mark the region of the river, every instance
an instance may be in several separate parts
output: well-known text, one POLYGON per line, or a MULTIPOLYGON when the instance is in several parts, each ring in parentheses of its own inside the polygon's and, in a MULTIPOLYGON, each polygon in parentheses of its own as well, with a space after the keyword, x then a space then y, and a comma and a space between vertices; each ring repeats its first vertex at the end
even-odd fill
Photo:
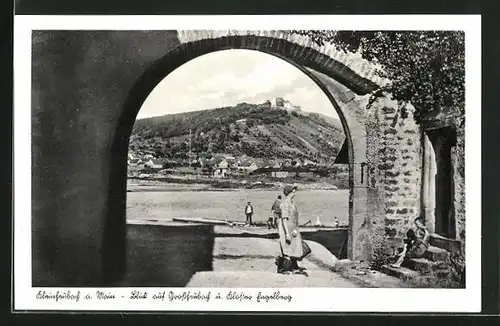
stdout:
MULTIPOLYGON (((273 202, 280 193, 275 190, 250 190, 216 191, 140 191, 127 193, 127 219, 147 219, 170 220, 175 217, 210 218, 236 220, 245 221, 244 209, 246 204, 250 200, 254 208, 253 220, 264 222, 272 215, 270 209, 273 202)), ((299 212, 299 218, 301 225, 309 220, 313 223, 319 218, 324 226, 333 225, 335 215, 338 219, 341 225, 348 225, 348 190, 303 190, 297 192, 296 201, 299 212)))

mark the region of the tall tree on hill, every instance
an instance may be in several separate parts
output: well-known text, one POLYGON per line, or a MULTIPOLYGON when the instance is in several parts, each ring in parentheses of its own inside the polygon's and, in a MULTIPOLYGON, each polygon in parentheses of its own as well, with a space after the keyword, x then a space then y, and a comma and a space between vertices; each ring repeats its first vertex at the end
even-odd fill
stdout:
MULTIPOLYGON (((463 119, 464 115, 465 81, 465 34, 461 31, 326 31, 296 30, 290 32, 310 36, 318 45, 322 45, 326 42, 335 45, 337 49, 346 52, 359 52, 363 58, 375 63, 380 66, 376 73, 381 77, 389 79, 390 83, 378 91, 375 96, 385 91, 392 93, 393 98, 403 103, 410 102, 416 109, 416 119, 418 123, 423 117, 435 117, 441 114, 450 112, 463 119)), ((406 113, 402 110, 402 117, 406 113)))

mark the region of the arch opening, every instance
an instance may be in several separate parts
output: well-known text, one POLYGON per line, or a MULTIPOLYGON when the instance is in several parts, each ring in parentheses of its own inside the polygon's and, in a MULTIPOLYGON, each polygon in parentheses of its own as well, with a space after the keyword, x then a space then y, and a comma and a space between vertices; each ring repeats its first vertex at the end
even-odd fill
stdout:
MULTIPOLYGON (((127 121, 127 123, 120 123, 120 126, 129 126, 125 132, 125 137, 120 137, 121 140, 125 140, 129 156, 128 164, 130 164, 130 158, 136 163, 138 158, 132 158, 134 156, 130 151, 131 148, 136 149, 134 142, 131 138, 135 136, 133 130, 137 124, 134 118, 141 117, 140 113, 149 100, 164 81, 176 73, 177 68, 182 69, 185 63, 195 61, 191 56, 184 62, 178 58, 181 52, 175 49, 173 52, 168 54, 159 61, 164 65, 168 65, 175 63, 177 67, 173 69, 170 65, 168 69, 156 62, 149 71, 147 71, 135 85, 128 100, 124 116, 121 121, 127 121), (167 72, 161 80, 158 71, 167 72)), ((300 71, 305 79, 307 79, 319 88, 321 95, 327 99, 330 112, 335 112, 337 115, 338 128, 339 126, 344 135, 344 139, 341 143, 337 144, 337 155, 342 146, 347 148, 347 175, 345 179, 347 195, 346 202, 345 226, 349 228, 349 222, 352 217, 353 211, 353 146, 348 124, 341 107, 334 98, 334 94, 323 85, 323 83, 306 68, 278 54, 259 50, 259 52, 276 57, 286 64, 291 65, 290 68, 294 67, 300 71)), ((154 154, 147 154, 152 156, 148 168, 165 170, 165 168, 172 168, 172 156, 167 155, 170 161, 168 166, 164 164, 154 160, 154 154)), ((197 139, 200 134, 199 128, 195 128, 194 133, 190 127, 189 156, 190 162, 189 167, 192 167, 192 140, 193 134, 197 139)), ((348 256, 347 239, 341 243, 340 251, 333 253, 338 257, 344 258, 348 256)), ((267 171, 259 167, 257 171, 261 170, 272 174, 274 182, 283 177, 277 175, 286 171, 267 171)), ((287 183, 300 182, 300 178, 295 180, 291 178, 284 178, 280 180, 287 183)), ((217 53, 226 52, 229 50, 213 50, 213 48, 211 53, 217 53)), ((309 225, 315 224, 314 218, 309 218, 309 225)), ((268 108, 273 110, 278 103, 274 103, 268 108)), ((251 52, 255 53, 255 50, 239 50, 237 51, 251 52)), ((290 114, 293 116, 297 111, 292 110, 290 114)), ((326 115, 319 120, 325 122, 326 115)), ((332 166, 336 157, 332 157, 332 166)), ((130 173, 130 166, 125 170, 130 173)), ((166 110, 164 114, 173 113, 166 110)), ((303 221, 301 223, 307 225, 307 222, 303 221)), ((172 151, 170 144, 168 150, 172 151)), ((221 172, 223 178, 225 172, 221 172)), ((290 171, 286 175, 291 176, 290 171)), ((158 156, 163 153, 157 152, 158 156)), ((323 219, 323 223, 328 222, 323 219)), ((310 111, 307 115, 314 112, 310 111)), ((255 175, 254 170, 251 174, 255 175)), ((300 173, 295 174, 297 177, 300 173)), ((280 190, 273 192, 278 193, 280 190)))

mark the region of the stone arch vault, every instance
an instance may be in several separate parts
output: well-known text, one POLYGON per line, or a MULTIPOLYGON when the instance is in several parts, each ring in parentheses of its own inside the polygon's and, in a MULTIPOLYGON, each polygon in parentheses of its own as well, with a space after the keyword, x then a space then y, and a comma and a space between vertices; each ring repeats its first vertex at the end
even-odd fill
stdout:
POLYGON ((368 236, 372 224, 383 225, 384 208, 369 198, 379 198, 377 179, 370 183, 370 173, 378 162, 371 165, 369 136, 366 109, 369 95, 384 82, 375 77, 373 67, 336 50, 331 46, 318 47, 308 38, 277 31, 41 31, 33 33, 32 80, 33 232, 33 280, 38 279, 40 284, 61 284, 74 286, 111 284, 123 276, 125 269, 125 240, 126 158, 129 138, 138 110, 153 88, 169 73, 186 62, 200 55, 226 49, 245 49, 261 51, 281 58, 293 64, 316 82, 330 99, 340 116, 348 139, 351 170, 350 223, 348 251, 351 259, 369 260, 372 244, 368 236))

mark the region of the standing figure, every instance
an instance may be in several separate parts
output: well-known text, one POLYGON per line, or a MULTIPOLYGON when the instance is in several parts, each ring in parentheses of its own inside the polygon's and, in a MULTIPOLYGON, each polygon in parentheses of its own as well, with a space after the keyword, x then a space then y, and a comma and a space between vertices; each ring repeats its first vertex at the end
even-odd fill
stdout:
POLYGON ((281 252, 281 256, 277 258, 278 273, 296 273, 305 274, 304 268, 299 267, 297 262, 302 259, 303 255, 302 238, 299 229, 298 211, 294 199, 296 193, 297 187, 288 185, 283 190, 285 197, 281 203, 281 215, 278 219, 278 225, 279 241, 281 252))
POLYGON ((273 213, 273 228, 275 228, 277 227, 278 219, 280 218, 281 214, 281 205, 282 197, 283 196, 279 195, 272 205, 271 210, 273 213))
POLYGON ((254 211, 250 201, 249 201, 246 206, 245 208, 246 220, 246 224, 248 225, 252 225, 252 216, 254 211))

